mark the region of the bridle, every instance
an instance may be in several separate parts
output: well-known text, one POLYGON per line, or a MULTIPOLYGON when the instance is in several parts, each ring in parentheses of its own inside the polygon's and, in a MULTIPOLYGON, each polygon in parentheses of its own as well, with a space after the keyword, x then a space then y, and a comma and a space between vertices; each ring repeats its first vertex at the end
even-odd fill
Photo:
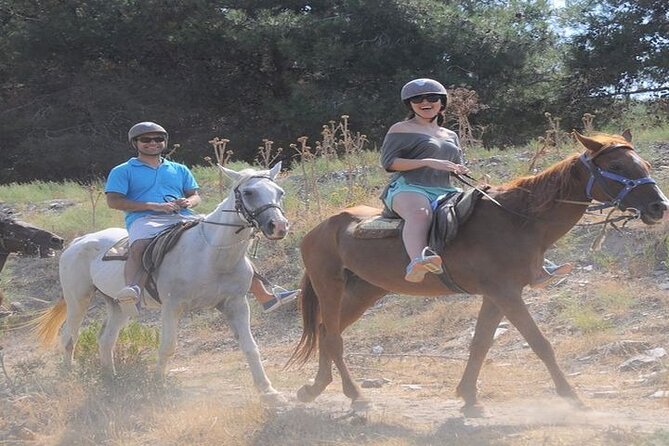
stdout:
POLYGON ((628 210, 621 207, 624 199, 629 193, 637 187, 644 184, 656 184, 656 181, 649 176, 636 179, 631 179, 623 176, 603 169, 595 164, 594 159, 604 152, 619 148, 633 150, 630 146, 622 144, 616 144, 604 148, 597 152, 593 157, 589 157, 586 151, 578 158, 581 162, 588 170, 590 174, 586 187, 586 195, 589 200, 593 200, 592 191, 594 185, 598 184, 609 200, 603 201, 598 200, 600 204, 588 207, 588 210, 594 211, 614 207, 623 211, 628 210), (625 186, 615 195, 607 188, 607 180, 615 181, 625 186))
MULTIPOLYGON (((283 210, 279 204, 269 203, 261 206, 255 209, 249 209, 244 202, 240 188, 243 183, 241 183, 233 189, 235 200, 235 210, 223 210, 220 212, 233 212, 239 215, 246 224, 222 223, 202 220, 202 223, 214 224, 215 225, 236 227, 240 228, 235 232, 238 233, 247 228, 260 229, 260 225, 257 219, 261 214, 269 209, 276 208, 284 215, 283 210)), ((244 182, 248 181, 255 178, 266 179, 276 184, 270 176, 264 175, 256 175, 246 178, 244 182)))
MULTIPOLYGON (((595 164, 594 159, 605 152, 618 148, 633 150, 631 146, 623 144, 614 144, 599 150, 594 156, 590 157, 586 151, 578 158, 590 174, 586 187, 585 193, 589 201, 583 201, 557 200, 564 203, 587 206, 586 212, 595 211, 613 207, 624 212, 630 210, 622 207, 622 202, 629 192, 642 184, 656 184, 655 180, 648 176, 637 179, 631 179, 601 168, 595 164), (592 189, 595 184, 599 185, 608 198, 607 202, 598 200, 592 196, 592 189), (612 194, 605 184, 610 180, 625 185, 618 194, 612 194), (596 200, 599 204, 591 205, 591 200, 596 200)), ((548 221, 516 211, 505 206, 485 191, 463 178, 464 177, 475 182, 474 178, 467 174, 458 174, 450 173, 465 184, 477 190, 497 206, 514 215, 530 221, 540 221, 544 223, 560 223, 553 221, 548 221)), ((593 223, 587 225, 605 224, 621 220, 631 220, 639 217, 639 211, 635 209, 634 215, 625 215, 614 219, 608 218, 604 222, 593 223)))

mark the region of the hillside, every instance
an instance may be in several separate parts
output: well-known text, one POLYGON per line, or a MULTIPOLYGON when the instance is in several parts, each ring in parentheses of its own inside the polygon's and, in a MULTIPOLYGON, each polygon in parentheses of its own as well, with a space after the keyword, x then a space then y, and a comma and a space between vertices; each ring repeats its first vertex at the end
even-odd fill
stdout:
MULTIPOLYGON (((416 445, 669 445, 669 358, 669 221, 649 228, 637 220, 616 231, 610 228, 600 250, 589 250, 602 226, 586 226, 602 217, 587 216, 547 254, 554 261, 575 263, 574 273, 544 290, 526 290, 523 296, 531 314, 554 348, 560 365, 590 410, 579 412, 557 397, 546 369, 514 327, 503 319, 480 376, 479 393, 487 412, 484 418, 464 418, 454 392, 464 368, 481 300, 474 295, 430 298, 387 295, 345 333, 346 353, 350 369, 376 407, 365 413, 349 412, 349 401, 341 392, 339 376, 313 404, 298 403, 294 392, 315 376, 317 362, 314 358, 304 368, 282 370, 301 334, 301 317, 294 306, 264 316, 251 298, 251 326, 273 384, 288 399, 285 407, 264 408, 254 392, 248 369, 228 327, 215 311, 198 311, 181 320, 176 356, 170 363, 166 388, 159 387, 150 375, 156 360, 155 340, 149 339, 159 324, 158 312, 144 311, 139 319, 145 329, 133 324, 118 349, 119 377, 110 383, 97 372, 94 334, 102 320, 105 304, 97 297, 88 312, 75 372, 66 376, 60 369, 60 352, 40 349, 23 323, 60 297, 56 258, 40 259, 11 256, 0 282, 8 300, 0 311, 0 343, 4 369, 0 381, 0 443, 54 445, 91 444, 128 445, 212 444, 247 445, 354 445, 393 446, 416 445)), ((298 285, 301 267, 296 248, 302 235, 321 218, 353 202, 374 204, 385 176, 374 166, 375 155, 357 154, 358 159, 315 166, 314 182, 305 182, 299 165, 279 181, 287 191, 286 206, 294 233, 281 242, 261 241, 257 265, 273 282, 288 287, 298 285), (356 165, 354 186, 347 182, 350 165, 356 165)), ((86 192, 71 192, 68 199, 55 187, 35 201, 2 199, 27 219, 55 229, 76 214, 81 222, 89 222, 91 203, 86 192)), ((496 152, 474 151, 468 154, 472 170, 498 183, 524 173, 534 150, 526 148, 496 152)), ((669 190, 669 139, 640 142, 639 151, 654 167, 653 175, 665 192, 669 190)), ((217 176, 199 169, 209 210, 218 190, 217 176)), ((100 223, 118 224, 118 216, 106 212, 100 204, 95 215, 100 223)), ((539 167, 545 167, 569 153, 565 150, 542 157, 539 167)), ((68 240, 78 232, 72 228, 68 240)))

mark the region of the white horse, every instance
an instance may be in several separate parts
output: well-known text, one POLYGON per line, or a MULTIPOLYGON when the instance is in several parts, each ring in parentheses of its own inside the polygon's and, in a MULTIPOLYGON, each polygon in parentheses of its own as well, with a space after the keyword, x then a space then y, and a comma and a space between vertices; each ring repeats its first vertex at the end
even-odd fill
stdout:
MULTIPOLYGON (((188 310, 214 307, 225 314, 247 359, 257 389, 266 400, 281 399, 280 395, 272 386, 263 368, 258 348, 250 329, 250 310, 245 296, 249 289, 254 270, 246 254, 254 233, 259 230, 269 239, 282 239, 287 233, 288 223, 280 204, 284 192, 274 181, 281 167, 280 163, 268 171, 245 170, 238 172, 218 166, 234 183, 229 195, 195 227, 186 231, 166 255, 154 277, 161 300, 161 328, 157 376, 161 379, 165 378, 167 362, 174 353, 176 345, 176 331, 179 317, 188 310)), ((98 337, 100 363, 109 373, 114 373, 113 349, 121 329, 129 320, 112 297, 124 286, 123 261, 101 261, 103 255, 118 241, 127 235, 127 230, 119 228, 110 228, 76 238, 62 253, 59 266, 63 297, 37 320, 36 333, 44 345, 53 344, 61 326, 65 323, 61 336, 66 367, 71 367, 80 327, 96 290, 100 291, 106 301, 107 318, 98 337)))

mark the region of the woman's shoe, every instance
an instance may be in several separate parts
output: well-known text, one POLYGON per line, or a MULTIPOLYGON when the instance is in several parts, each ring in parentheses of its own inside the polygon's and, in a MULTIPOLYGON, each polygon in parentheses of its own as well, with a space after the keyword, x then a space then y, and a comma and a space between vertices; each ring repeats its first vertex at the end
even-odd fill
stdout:
POLYGON ((440 274, 443 273, 442 260, 437 254, 428 247, 423 249, 420 257, 413 259, 406 269, 405 281, 416 283, 421 282, 424 278, 425 274, 429 272, 436 274, 440 274))

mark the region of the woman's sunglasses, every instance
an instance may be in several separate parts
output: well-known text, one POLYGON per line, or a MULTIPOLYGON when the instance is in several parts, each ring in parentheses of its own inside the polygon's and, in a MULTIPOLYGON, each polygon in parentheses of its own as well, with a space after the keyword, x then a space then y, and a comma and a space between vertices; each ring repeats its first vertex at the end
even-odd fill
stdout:
POLYGON ((138 137, 137 140, 142 143, 148 143, 152 142, 161 143, 165 141, 165 138, 162 136, 159 136, 155 137, 138 137))
POLYGON ((425 95, 420 95, 409 98, 409 101, 414 104, 418 104, 422 102, 424 100, 426 100, 431 103, 435 103, 441 100, 442 96, 438 94, 423 94, 425 95))

